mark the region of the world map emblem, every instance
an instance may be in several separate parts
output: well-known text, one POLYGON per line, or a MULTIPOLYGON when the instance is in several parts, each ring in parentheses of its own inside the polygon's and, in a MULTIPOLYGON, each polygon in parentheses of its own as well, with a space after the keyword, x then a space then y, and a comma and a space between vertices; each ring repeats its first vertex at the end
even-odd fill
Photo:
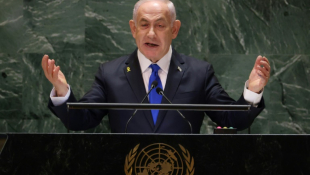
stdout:
POLYGON ((173 147, 167 144, 163 143, 155 143, 147 146, 143 148, 138 152, 140 143, 138 144, 132 149, 130 151, 125 160, 124 170, 126 175, 193 175, 195 170, 194 165, 194 158, 190 155, 189 151, 179 144, 179 152, 173 147))

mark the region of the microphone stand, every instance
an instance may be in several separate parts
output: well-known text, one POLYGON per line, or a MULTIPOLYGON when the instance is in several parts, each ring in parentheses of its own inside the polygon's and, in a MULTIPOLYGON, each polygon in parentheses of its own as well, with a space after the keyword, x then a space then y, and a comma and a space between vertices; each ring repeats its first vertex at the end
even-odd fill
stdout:
MULTIPOLYGON (((141 102, 142 104, 146 98, 149 94, 158 84, 158 83, 156 80, 152 82, 151 87, 147 94, 146 94, 141 102)), ((129 123, 135 114, 136 114, 138 110, 137 108, 128 120, 126 124, 125 131, 126 134, 127 132, 127 128, 129 123)))
MULTIPOLYGON (((161 95, 171 104, 173 103, 164 95, 164 94, 162 89, 158 87, 156 90, 157 93, 161 95)), ((191 132, 191 135, 193 133, 192 130, 192 125, 191 124, 179 110, 178 109, 176 110, 185 121, 189 124, 191 132)))

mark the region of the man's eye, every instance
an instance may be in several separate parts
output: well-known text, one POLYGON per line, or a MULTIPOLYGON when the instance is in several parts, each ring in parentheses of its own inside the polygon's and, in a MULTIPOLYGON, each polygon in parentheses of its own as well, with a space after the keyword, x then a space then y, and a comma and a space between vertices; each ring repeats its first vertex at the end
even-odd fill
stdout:
POLYGON ((145 27, 149 25, 146 24, 142 24, 141 26, 145 27))
POLYGON ((163 28, 165 26, 163 25, 158 25, 158 27, 163 28))

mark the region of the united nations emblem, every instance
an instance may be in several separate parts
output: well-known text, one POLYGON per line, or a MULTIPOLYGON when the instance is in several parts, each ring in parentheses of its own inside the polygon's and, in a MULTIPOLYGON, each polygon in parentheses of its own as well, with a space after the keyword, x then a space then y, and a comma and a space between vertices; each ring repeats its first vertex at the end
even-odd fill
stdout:
POLYGON ((182 156, 171 146, 167 144, 161 143, 156 143, 147 146, 143 148, 139 153, 138 150, 140 144, 136 145, 133 149, 131 149, 125 160, 124 170, 126 175, 175 175, 193 175, 195 170, 194 165, 194 161, 193 157, 191 157, 189 152, 183 146, 179 144, 179 146, 182 152, 182 156))

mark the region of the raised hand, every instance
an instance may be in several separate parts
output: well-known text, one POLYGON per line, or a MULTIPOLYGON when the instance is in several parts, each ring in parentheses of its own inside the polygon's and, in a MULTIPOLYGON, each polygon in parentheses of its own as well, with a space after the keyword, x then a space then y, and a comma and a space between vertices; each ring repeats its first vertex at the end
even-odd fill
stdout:
POLYGON ((66 79, 64 75, 60 70, 60 66, 56 66, 55 64, 55 60, 51 60, 48 55, 44 55, 42 59, 42 63, 41 64, 45 75, 48 80, 52 83, 55 88, 57 96, 59 97, 63 97, 67 94, 68 90, 68 85, 66 79))
POLYGON ((268 60, 266 57, 258 56, 256 60, 253 68, 249 77, 249 82, 248 89, 254 92, 259 93, 264 87, 267 83, 270 77, 270 65, 268 60))

